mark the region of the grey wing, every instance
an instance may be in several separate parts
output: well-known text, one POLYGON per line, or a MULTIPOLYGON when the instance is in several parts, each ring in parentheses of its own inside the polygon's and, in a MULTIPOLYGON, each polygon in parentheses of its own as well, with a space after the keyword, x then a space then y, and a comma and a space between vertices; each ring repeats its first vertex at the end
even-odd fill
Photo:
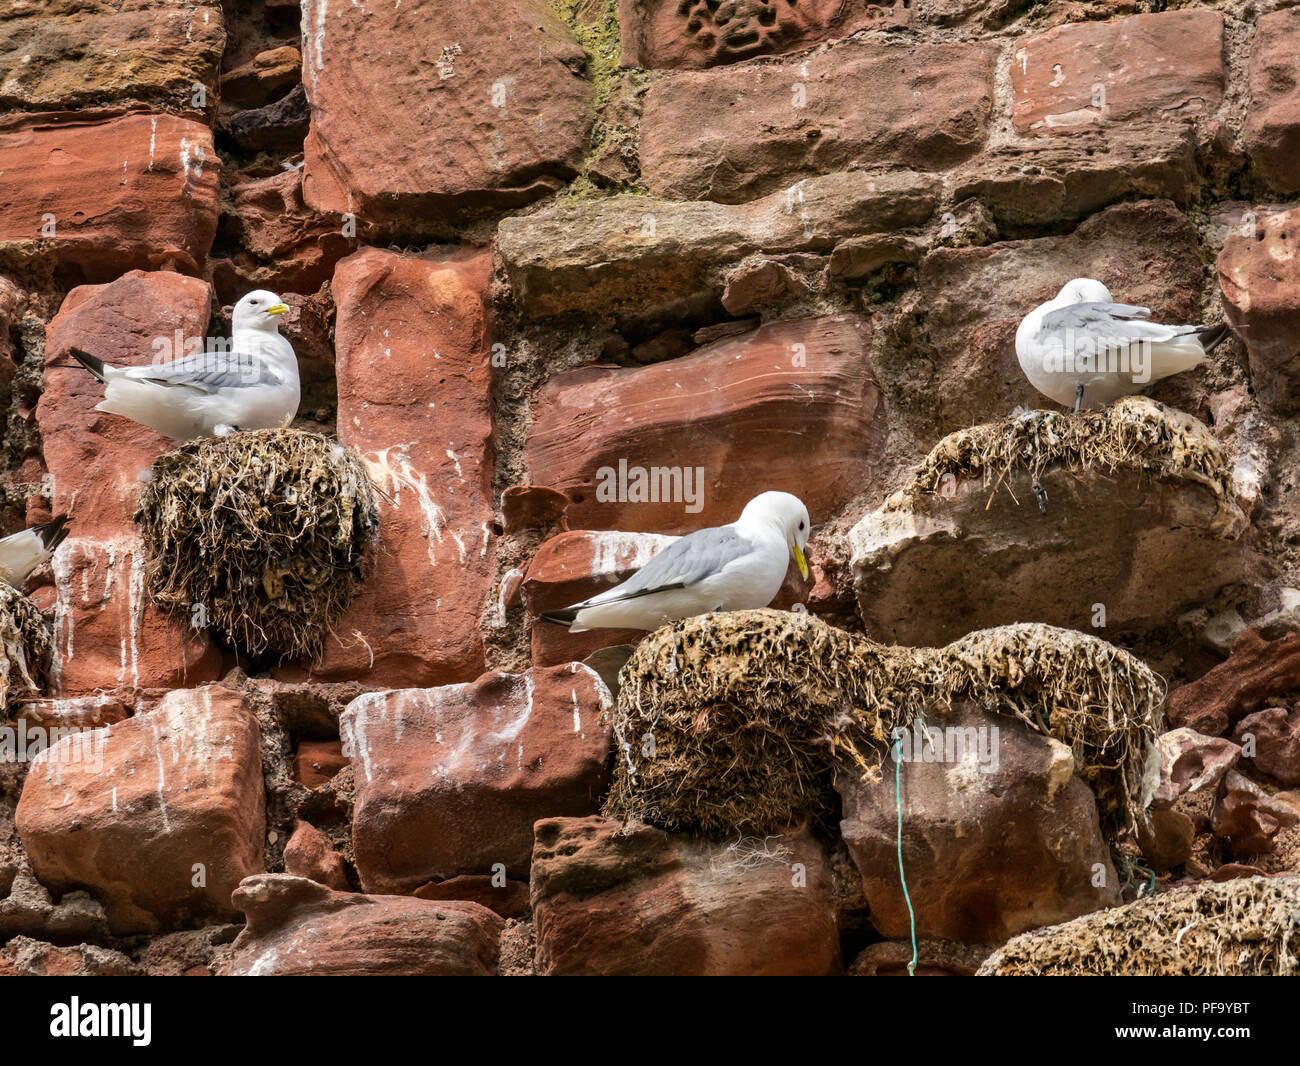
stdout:
POLYGON ((719 527, 700 530, 682 537, 657 554, 633 576, 621 584, 577 606, 584 606, 596 603, 605 604, 646 595, 667 589, 688 587, 750 553, 753 545, 730 528, 719 527))
POLYGON ((188 356, 170 363, 129 368, 125 372, 128 377, 167 387, 187 388, 206 394, 212 394, 221 390, 282 385, 282 378, 271 363, 232 353, 206 353, 202 355, 188 356))
POLYGON ((1124 347, 1138 341, 1162 341, 1177 333, 1178 329, 1146 321, 1150 313, 1148 308, 1123 304, 1094 302, 1076 304, 1056 309, 1043 316, 1040 333, 1064 339, 1068 337, 1076 347, 1082 342, 1091 346, 1098 351, 1124 347))
POLYGON ((1072 329, 1078 332, 1100 332, 1127 321, 1147 319, 1151 313, 1149 308, 1133 305, 1093 302, 1075 304, 1055 309, 1042 317, 1041 324, 1045 331, 1054 332, 1072 329))

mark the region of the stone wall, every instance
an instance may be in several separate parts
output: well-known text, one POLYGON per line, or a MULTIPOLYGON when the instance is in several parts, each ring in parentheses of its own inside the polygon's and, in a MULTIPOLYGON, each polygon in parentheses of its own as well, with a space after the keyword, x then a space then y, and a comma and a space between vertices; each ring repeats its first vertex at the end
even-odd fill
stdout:
MULTIPOLYGON (((929 590, 926 615, 876 632, 854 586, 850 529, 879 510, 944 434, 1049 404, 1022 377, 1011 342, 1021 316, 1082 274, 1163 320, 1244 326, 1204 367, 1159 383, 1150 395, 1202 422, 1230 457, 1235 522, 1228 547, 1203 488, 1060 474, 1048 490, 1087 523, 1095 545, 1064 592, 1021 577, 1014 613, 1092 632, 1137 653, 1170 682, 1159 793, 1143 840, 1101 843, 1091 794, 1058 744, 1022 728, 1007 737, 1013 781, 962 799, 942 775, 909 768, 925 968, 966 974, 1007 937, 1133 896, 1138 885, 1283 872, 1300 860, 1300 518, 1300 73, 1300 9, 1280 0, 897 0, 495 0, 452 5, 436 0, 17 0, 0 13, 0 525, 4 533, 69 512, 73 533, 30 593, 51 618, 57 649, 49 697, 9 711, 7 735, 66 726, 95 737, 93 769, 0 760, 0 973, 894 973, 901 925, 889 868, 893 790, 845 784, 843 823, 714 843, 599 818, 612 760, 609 689, 581 659, 634 633, 567 634, 536 617, 624 578, 676 534, 730 521, 761 488, 800 494, 816 525, 808 583, 792 573, 779 599, 881 640, 965 632, 970 604, 929 590), (317 660, 251 664, 150 602, 132 513, 142 478, 167 441, 94 407, 96 383, 64 364, 73 345, 117 363, 148 363, 158 339, 223 334, 233 301, 255 286, 281 293, 305 385, 297 426, 332 434, 361 453, 381 494, 382 550, 367 583, 317 660), (604 490, 621 467, 680 471, 683 492, 664 501, 604 490), (1186 556, 1155 536, 1174 525, 1201 546, 1186 556), (999 822, 1017 826, 1010 871, 999 822)), ((979 517, 981 550, 944 558, 929 578, 963 585, 963 567, 997 568, 1038 512, 1031 494, 979 517)))

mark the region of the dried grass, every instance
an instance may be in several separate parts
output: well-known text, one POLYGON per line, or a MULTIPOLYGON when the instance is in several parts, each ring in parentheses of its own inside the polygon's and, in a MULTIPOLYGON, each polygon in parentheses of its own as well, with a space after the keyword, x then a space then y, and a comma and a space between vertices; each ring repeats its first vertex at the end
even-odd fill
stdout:
POLYGON ((959 703, 972 703, 992 713, 1013 716, 1072 747, 1079 773, 1096 791, 1103 821, 1113 833, 1137 821, 1147 746, 1158 732, 1164 691, 1160 679, 1136 658, 1089 635, 1038 624, 1014 625, 979 631, 940 649, 880 645, 835 628, 811 616, 767 609, 700 616, 663 627, 641 643, 624 668, 614 722, 617 765, 605 815, 626 820, 636 818, 668 830, 696 830, 712 835, 771 832, 797 821, 823 818, 834 807, 833 776, 838 769, 874 777, 879 773, 895 727, 908 728, 918 715, 941 720, 959 703))
POLYGON ((1143 396, 1128 396, 1109 406, 1076 414, 1037 410, 955 432, 941 440, 916 469, 911 483, 892 501, 896 507, 908 498, 940 491, 946 479, 964 480, 979 477, 996 493, 1012 470, 1026 470, 1036 481, 1049 466, 1062 465, 1074 470, 1098 467, 1112 474, 1121 469, 1137 470, 1150 477, 1188 480, 1207 486, 1225 511, 1234 507, 1231 489, 1231 465, 1222 446, 1200 421, 1143 396))
POLYGON ((273 654, 283 660, 315 655, 333 624, 350 602, 361 579, 361 567, 378 530, 378 511, 371 482, 358 456, 327 437, 289 429, 275 429, 191 441, 157 458, 136 514, 149 555, 149 587, 156 602, 192 614, 198 604, 210 630, 231 647, 254 656, 273 654))
POLYGON ((6 711, 20 702, 40 695, 45 684, 52 648, 50 633, 36 605, 19 591, 0 582, 0 644, 3 650, 3 659, 0 663, 0 711, 6 711))
POLYGON ((1221 883, 1201 882, 1013 938, 987 959, 978 972, 980 976, 1206 976, 1215 975, 1276 976, 1300 974, 1300 876, 1240 878, 1221 883))

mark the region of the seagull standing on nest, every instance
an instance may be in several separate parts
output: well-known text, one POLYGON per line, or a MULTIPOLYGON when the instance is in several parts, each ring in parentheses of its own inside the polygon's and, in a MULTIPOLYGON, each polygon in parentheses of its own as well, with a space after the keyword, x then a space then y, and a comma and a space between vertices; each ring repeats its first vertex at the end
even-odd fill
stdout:
POLYGON ((1081 406, 1099 407, 1123 396, 1135 394, 1153 382, 1197 366, 1230 333, 1227 325, 1165 325, 1149 322, 1149 308, 1113 303, 1109 290, 1098 281, 1080 277, 1067 283, 1054 299, 1034 309, 1020 322, 1015 343, 1018 360, 1028 380, 1041 394, 1078 412, 1081 406))
POLYGON ((736 523, 692 532, 664 548, 628 580, 596 596, 567 608, 543 613, 542 619, 567 626, 572 633, 601 628, 652 630, 668 622, 713 611, 754 609, 767 606, 781 589, 792 556, 805 580, 809 573, 803 550, 811 533, 808 511, 799 498, 785 492, 767 491, 749 501, 736 523))
POLYGON ((60 514, 47 523, 37 525, 0 539, 0 581, 21 592, 33 572, 46 563, 54 551, 67 535, 68 516, 60 514))
POLYGON ((297 413, 300 396, 298 363, 291 344, 278 334, 278 316, 291 310, 276 294, 261 289, 247 294, 234 306, 230 352, 206 352, 164 363, 124 368, 114 367, 75 347, 69 353, 105 386, 105 398, 95 409, 126 417, 177 441, 244 430, 277 428, 287 425, 297 413))

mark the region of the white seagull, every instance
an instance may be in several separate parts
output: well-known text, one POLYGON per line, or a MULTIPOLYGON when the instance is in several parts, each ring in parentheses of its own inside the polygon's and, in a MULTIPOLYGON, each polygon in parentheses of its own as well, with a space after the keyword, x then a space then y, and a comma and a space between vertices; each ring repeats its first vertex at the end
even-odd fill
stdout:
POLYGON ((713 611, 754 609, 767 606, 781 589, 792 555, 804 579, 809 573, 803 550, 810 534, 810 519, 804 503, 787 492, 767 491, 749 501, 736 523, 689 533, 660 551, 631 578, 604 592, 571 607, 542 613, 542 619, 567 626, 574 633, 600 628, 652 630, 668 622, 713 611))
POLYGON ((1138 392, 1155 381, 1195 367, 1230 333, 1227 325, 1165 325, 1149 322, 1149 308, 1113 303, 1110 291, 1096 279, 1078 278, 1067 283, 1054 299, 1032 310, 1019 324, 1014 345, 1021 368, 1035 389, 1052 400, 1074 408, 1099 406, 1138 392))
POLYGON ((231 350, 196 353, 169 362, 125 368, 114 367, 75 347, 69 353, 105 386, 105 398, 95 409, 129 418, 177 441, 244 430, 276 428, 287 425, 296 414, 300 398, 298 363, 291 344, 278 333, 278 316, 291 310, 276 294, 261 289, 245 295, 233 308, 231 350))
POLYGON ((34 526, 0 539, 0 581, 20 591, 24 588, 31 574, 44 564, 67 535, 68 516, 61 515, 53 518, 50 522, 34 526))

